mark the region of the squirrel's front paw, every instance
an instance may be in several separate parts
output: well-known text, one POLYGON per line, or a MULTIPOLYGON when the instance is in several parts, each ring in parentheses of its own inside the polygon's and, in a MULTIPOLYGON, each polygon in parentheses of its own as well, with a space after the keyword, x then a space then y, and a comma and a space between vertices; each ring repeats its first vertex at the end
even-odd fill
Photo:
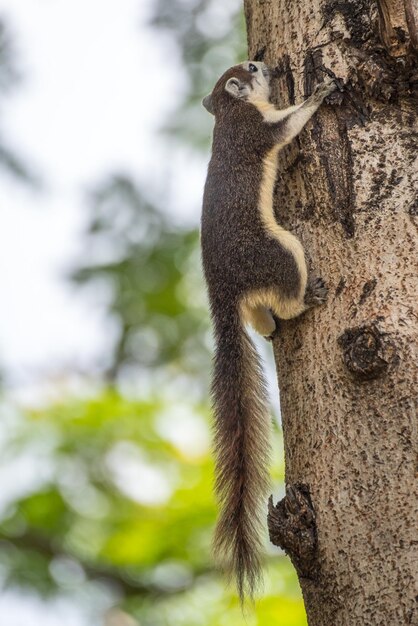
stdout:
POLYGON ((313 93, 313 97, 317 100, 319 100, 322 102, 323 99, 337 89, 336 83, 331 79, 326 79, 325 81, 317 85, 313 93))
POLYGON ((306 289, 304 300, 306 306, 308 307, 317 306, 325 303, 327 299, 328 289, 324 281, 321 277, 311 277, 308 282, 306 289))

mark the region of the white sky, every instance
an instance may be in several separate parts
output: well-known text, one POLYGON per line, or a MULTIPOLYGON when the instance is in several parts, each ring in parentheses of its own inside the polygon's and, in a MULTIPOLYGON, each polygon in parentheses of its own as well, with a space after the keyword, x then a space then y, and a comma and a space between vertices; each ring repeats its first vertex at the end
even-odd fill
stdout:
MULTIPOLYGON (((126 171, 156 189, 168 184, 167 148, 155 133, 172 108, 184 83, 176 51, 167 37, 159 36, 144 26, 152 0, 42 0, 0 0, 0 14, 5 15, 11 25, 24 80, 2 106, 2 128, 9 143, 34 166, 45 181, 46 189, 36 195, 9 178, 0 178, 0 279, 2 302, 0 309, 0 360, 14 384, 25 385, 61 367, 86 368, 99 358, 114 337, 114 327, 105 321, 103 298, 98 292, 85 299, 63 280, 65 273, 76 264, 81 250, 83 263, 89 262, 79 240, 86 222, 84 193, 110 172, 126 171)), ((198 221, 205 164, 199 162, 187 167, 188 175, 177 172, 173 205, 188 218, 198 221)), ((176 161, 184 160, 184 156, 176 155, 176 161)))

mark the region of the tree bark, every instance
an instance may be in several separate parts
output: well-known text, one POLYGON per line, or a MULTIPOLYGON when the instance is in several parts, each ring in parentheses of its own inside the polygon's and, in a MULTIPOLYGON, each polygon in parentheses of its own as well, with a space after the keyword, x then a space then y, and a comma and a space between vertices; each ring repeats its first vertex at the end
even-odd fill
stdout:
POLYGON ((310 626, 341 626, 418 624, 418 459, 417 455, 418 371, 418 138, 417 117, 418 71, 416 49, 418 42, 418 7, 414 0, 314 0, 305 3, 286 0, 244 0, 250 59, 263 60, 275 69, 274 100, 281 108, 302 100, 326 74, 337 77, 342 90, 333 94, 294 143, 279 155, 279 173, 275 193, 276 220, 300 236, 314 273, 325 278, 330 290, 327 304, 283 325, 274 345, 280 390, 285 449, 287 496, 276 508, 270 501, 269 525, 271 539, 287 551, 297 569, 310 626))

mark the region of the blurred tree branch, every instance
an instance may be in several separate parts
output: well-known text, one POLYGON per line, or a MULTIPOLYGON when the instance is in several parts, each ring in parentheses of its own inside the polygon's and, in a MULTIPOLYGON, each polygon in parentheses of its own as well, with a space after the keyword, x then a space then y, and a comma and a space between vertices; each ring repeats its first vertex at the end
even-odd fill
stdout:
POLYGON ((90 263, 73 272, 72 279, 79 284, 97 284, 102 280, 110 289, 108 311, 119 324, 119 335, 113 352, 111 365, 107 372, 107 380, 114 381, 122 368, 131 365, 140 365, 149 367, 168 366, 177 372, 187 372, 190 376, 202 372, 208 365, 207 349, 204 342, 207 325, 207 315, 203 305, 203 296, 199 299, 197 292, 200 286, 196 280, 195 293, 191 294, 192 275, 199 270, 196 262, 198 235, 197 228, 179 228, 169 222, 168 218, 148 200, 145 193, 130 178, 118 173, 97 187, 89 196, 91 219, 86 235, 90 263))
POLYGON ((187 79, 187 85, 183 100, 163 129, 178 141, 186 143, 195 148, 207 150, 212 122, 210 117, 202 110, 201 101, 209 89, 226 68, 246 58, 246 43, 244 17, 241 0, 231 0, 227 2, 216 0, 156 0, 151 24, 169 35, 176 44, 187 79))
MULTIPOLYGON (((16 54, 13 42, 13 36, 9 27, 0 15, 0 91, 3 97, 9 92, 14 89, 21 79, 21 76, 17 68, 16 59, 16 54)), ((33 187, 40 187, 40 179, 24 160, 9 146, 7 142, 0 134, 0 169, 9 174, 18 180, 33 187)))
POLYGON ((191 578, 186 585, 168 590, 154 583, 136 579, 125 570, 110 565, 88 562, 62 548, 56 540, 48 538, 44 535, 30 530, 20 535, 14 536, 0 535, 0 548, 2 541, 20 550, 34 551, 49 561, 55 558, 67 558, 77 562, 82 568, 86 576, 92 581, 99 580, 120 591, 127 598, 145 596, 155 598, 182 592, 194 585, 197 578, 203 575, 213 573, 213 568, 196 568, 191 578))

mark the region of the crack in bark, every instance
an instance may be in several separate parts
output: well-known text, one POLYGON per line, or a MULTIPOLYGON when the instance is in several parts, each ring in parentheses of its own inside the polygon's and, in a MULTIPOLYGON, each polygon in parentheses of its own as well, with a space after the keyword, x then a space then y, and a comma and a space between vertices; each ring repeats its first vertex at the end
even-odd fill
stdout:
POLYGON ((370 3, 370 0, 328 0, 321 9, 324 19, 324 24, 334 18, 335 14, 339 13, 343 16, 347 29, 350 33, 350 45, 357 47, 361 47, 372 38, 374 34, 373 27, 373 22, 372 15, 375 3, 370 3), (359 19, 360 15, 363 19, 359 19))
POLYGON ((360 295, 359 303, 360 305, 364 303, 365 301, 370 295, 374 290, 377 284, 377 280, 378 279, 374 278, 364 284, 361 296, 360 295))
POLYGON ((325 170, 328 187, 332 202, 334 215, 343 228, 347 238, 352 238, 355 233, 354 210, 355 200, 353 176, 353 161, 350 142, 345 122, 337 113, 333 113, 336 119, 338 129, 337 140, 334 136, 326 137, 327 131, 318 118, 314 124, 311 132, 316 144, 321 163, 325 170))
POLYGON ((337 297, 341 294, 344 289, 346 285, 346 282, 344 277, 341 277, 339 282, 336 288, 335 292, 335 296, 337 297))
POLYGON ((291 66, 290 61, 290 55, 285 54, 280 60, 274 69, 274 75, 280 79, 283 75, 285 78, 287 88, 289 104, 294 106, 295 102, 295 83, 291 66))
POLYGON ((418 12, 407 0, 401 3, 397 0, 376 0, 372 2, 365 0, 349 0, 344 2, 329 0, 322 9, 325 23, 333 19, 337 14, 341 14, 351 37, 339 43, 356 64, 352 69, 358 93, 362 93, 384 102, 396 101, 400 97, 418 98, 416 45, 418 38, 417 26, 418 12))
POLYGON ((305 57, 303 73, 304 83, 304 97, 307 98, 312 94, 315 86, 319 79, 323 81, 323 63, 322 61, 323 57, 321 49, 315 49, 313 50, 308 50, 305 57))
POLYGON ((408 34, 412 34, 413 28, 412 24, 408 24, 406 12, 406 3, 402 0, 378 0, 377 4, 379 12, 379 25, 380 37, 385 46, 390 51, 390 55, 397 56, 403 55, 407 52, 408 34))
POLYGON ((264 58, 266 50, 266 46, 264 46, 258 50, 257 51, 254 56, 254 61, 258 61, 257 62, 265 60, 264 59, 264 58))
MULTIPOLYGON (((325 170, 329 192, 332 199, 334 215, 341 224, 347 237, 350 238, 354 236, 355 230, 353 211, 355 200, 354 195, 353 172, 353 163, 350 143, 347 132, 347 124, 339 113, 334 112, 338 130, 338 140, 335 142, 335 134, 328 136, 330 130, 322 125, 318 117, 314 123, 312 131, 321 163, 325 170)), ((304 88, 305 96, 309 96, 312 92, 318 80, 318 76, 322 81, 324 74, 330 75, 334 73, 324 67, 323 62, 322 50, 308 50, 304 62, 304 88)), ((351 103, 354 107, 361 123, 364 124, 365 116, 360 114, 361 110, 350 95, 351 103)), ((336 93, 336 97, 341 100, 341 93, 336 93)), ((341 90, 341 84, 337 78, 337 83, 341 90)))

